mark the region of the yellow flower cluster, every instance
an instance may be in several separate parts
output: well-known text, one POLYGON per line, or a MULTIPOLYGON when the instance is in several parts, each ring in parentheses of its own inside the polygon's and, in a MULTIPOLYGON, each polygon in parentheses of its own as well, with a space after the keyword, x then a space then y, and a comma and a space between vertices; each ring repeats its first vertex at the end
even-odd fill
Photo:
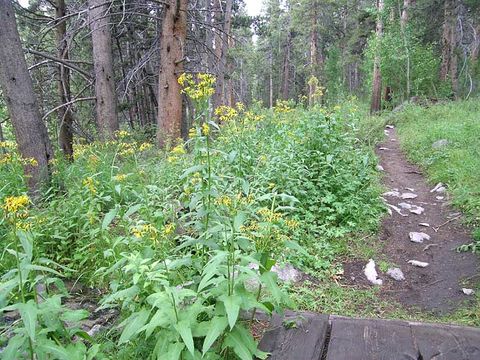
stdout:
POLYGON ((169 223, 165 225, 163 230, 163 234, 166 236, 173 234, 175 230, 175 224, 173 223, 169 223))
POLYGON ((0 164, 7 164, 12 162, 13 160, 13 158, 11 154, 9 153, 5 153, 7 154, 2 154, 0 157, 0 164))
POLYGON ((127 175, 123 174, 116 174, 118 175, 114 176, 114 180, 118 182, 123 182, 127 177, 127 175))
POLYGON ((277 100, 276 104, 274 108, 274 112, 277 113, 287 113, 292 111, 292 108, 290 108, 287 101, 281 100, 277 100))
POLYGON ((119 139, 123 139, 129 136, 130 135, 127 131, 123 130, 119 130, 115 132, 115 137, 119 139))
POLYGON ((282 214, 277 212, 275 212, 265 207, 260 209, 256 212, 260 215, 268 222, 277 222, 282 219, 282 214))
POLYGON ((244 233, 249 233, 258 231, 260 228, 257 222, 253 222, 249 225, 243 225, 240 227, 240 231, 244 233))
POLYGON ((207 123, 203 123, 202 126, 202 133, 204 136, 208 136, 210 133, 210 127, 207 123))
POLYGON ((250 111, 246 111, 248 112, 245 112, 245 120, 251 122, 258 122, 264 120, 265 116, 263 115, 259 115, 254 113, 250 111))
POLYGON ((215 78, 213 75, 201 73, 198 73, 195 79, 192 74, 183 73, 178 79, 178 83, 183 87, 182 93, 187 94, 192 100, 197 101, 207 100, 211 96, 214 94, 215 90, 214 91, 215 78))
POLYGON ((221 196, 216 199, 215 200, 215 204, 218 205, 222 205, 228 207, 230 207, 232 204, 232 199, 229 197, 225 195, 224 195, 222 196, 221 196))
POLYGON ((20 211, 24 209, 30 202, 30 198, 26 195, 22 195, 20 196, 14 196, 6 197, 2 206, 2 208, 7 215, 16 214, 20 211))
POLYGON ((288 228, 293 229, 294 229, 298 228, 299 224, 299 222, 293 219, 287 219, 286 221, 285 219, 285 224, 288 228))
POLYGON ((96 189, 96 184, 95 180, 91 177, 86 177, 82 182, 83 186, 87 188, 90 192, 92 194, 96 194, 97 190, 96 189))
POLYGON ((119 148, 119 150, 118 154, 122 156, 129 156, 135 154, 136 150, 136 143, 120 143, 119 148))
POLYGON ((167 161, 170 163, 173 163, 177 161, 182 155, 186 154, 186 151, 183 143, 180 138, 180 140, 178 140, 178 145, 172 148, 170 152, 170 156, 167 157, 167 161))
POLYGON ((249 195, 245 197, 241 192, 237 194, 236 197, 239 202, 243 204, 251 204, 254 202, 255 198, 253 194, 247 194, 249 195))
POLYGON ((215 110, 215 114, 221 122, 226 122, 231 120, 237 117, 238 113, 236 109, 228 106, 223 105, 218 107, 215 110))
POLYGON ((139 148, 140 151, 145 151, 150 149, 154 146, 150 143, 145 142, 141 144, 139 148))
POLYGON ((192 139, 196 137, 197 135, 197 129, 195 127, 191 127, 193 128, 190 128, 189 133, 188 135, 190 139, 192 139))
POLYGON ((0 148, 8 149, 13 150, 15 150, 17 147, 16 143, 12 141, 1 141, 0 144, 0 148))
POLYGON ((132 228, 131 231, 134 237, 139 238, 143 238, 148 236, 149 239, 155 240, 158 233, 158 231, 153 225, 149 224, 141 224, 132 228))

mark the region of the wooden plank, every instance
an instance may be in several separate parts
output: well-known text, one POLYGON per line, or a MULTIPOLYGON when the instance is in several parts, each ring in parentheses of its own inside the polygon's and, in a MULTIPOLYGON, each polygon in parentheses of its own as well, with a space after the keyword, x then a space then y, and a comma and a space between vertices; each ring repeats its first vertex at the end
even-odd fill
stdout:
POLYGON ((382 320, 351 319, 331 316, 331 332, 326 360, 405 360, 409 359, 414 360, 418 360, 418 352, 416 349, 409 324, 407 322, 382 320))
POLYGON ((411 323, 412 332, 418 348, 423 360, 476 360, 480 359, 480 329, 465 327, 442 325, 431 324, 411 323))
POLYGON ((274 360, 317 360, 321 357, 329 326, 329 319, 328 315, 324 315, 307 313, 287 313, 283 318, 275 314, 271 323, 271 329, 266 332, 259 345, 259 349, 271 353, 269 359, 274 360))

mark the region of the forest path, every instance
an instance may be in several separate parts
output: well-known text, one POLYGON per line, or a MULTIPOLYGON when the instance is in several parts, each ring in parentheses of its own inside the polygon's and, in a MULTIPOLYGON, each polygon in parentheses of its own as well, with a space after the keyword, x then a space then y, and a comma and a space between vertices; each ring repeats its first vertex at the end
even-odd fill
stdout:
MULTIPOLYGON (((383 143, 377 146, 376 152, 384 171, 383 181, 387 191, 383 197, 391 212, 383 221, 379 237, 383 243, 382 254, 389 264, 393 263, 403 272, 405 279, 400 281, 394 280, 385 273, 380 274, 383 284, 381 290, 382 295, 388 298, 393 298, 408 307, 415 307, 438 314, 446 314, 458 308, 465 301, 473 300, 474 296, 467 296, 462 289, 469 288, 474 281, 478 280, 479 260, 473 253, 459 252, 455 250, 458 246, 472 242, 469 230, 461 224, 461 214, 449 206, 447 193, 441 188, 436 192, 427 183, 420 169, 408 162, 400 147, 395 128, 388 125, 385 131, 386 139, 383 143), (422 268, 408 263, 411 259, 427 263, 429 265, 422 268), (427 234, 431 238, 415 243, 412 238, 418 241, 427 234)), ((363 269, 357 268, 353 276, 366 278, 363 269)))

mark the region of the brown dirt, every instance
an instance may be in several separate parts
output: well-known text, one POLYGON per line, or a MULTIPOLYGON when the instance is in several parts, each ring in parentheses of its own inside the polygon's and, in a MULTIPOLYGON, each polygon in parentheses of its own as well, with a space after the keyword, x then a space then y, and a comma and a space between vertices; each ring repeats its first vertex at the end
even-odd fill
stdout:
MULTIPOLYGON (((415 307, 438 314, 448 313, 458 308, 465 302, 471 301, 474 297, 463 294, 462 287, 470 288, 473 280, 478 276, 479 260, 475 254, 455 251, 458 246, 472 242, 471 231, 461 224, 461 214, 448 205, 448 194, 431 193, 432 186, 428 185, 420 169, 407 161, 399 146, 395 129, 389 129, 386 141, 378 146, 376 152, 385 171, 383 180, 387 189, 392 190, 396 189, 400 192, 411 192, 419 196, 411 201, 393 197, 384 197, 387 202, 398 207, 399 203, 404 202, 423 207, 425 211, 420 215, 413 214, 406 210, 401 211, 409 217, 402 217, 392 209, 392 216, 387 215, 383 221, 379 239, 385 242, 382 255, 400 268, 405 275, 406 281, 395 281, 379 270, 379 261, 376 262, 379 277, 383 279, 382 296, 390 297, 409 307, 415 307), (411 231, 427 233, 431 236, 431 240, 426 240, 421 244, 411 242, 408 235, 411 231), (417 260, 430 263, 427 268, 414 267, 406 262, 410 260, 417 260), (428 223, 431 227, 423 227, 418 223, 428 223), (445 196, 444 200, 438 200, 435 196, 445 196), (437 244, 425 250, 427 244, 437 244), (411 191, 405 188, 414 188, 411 191)), ((355 283, 365 285, 364 265, 350 264, 345 269, 345 279, 355 278, 355 283)))

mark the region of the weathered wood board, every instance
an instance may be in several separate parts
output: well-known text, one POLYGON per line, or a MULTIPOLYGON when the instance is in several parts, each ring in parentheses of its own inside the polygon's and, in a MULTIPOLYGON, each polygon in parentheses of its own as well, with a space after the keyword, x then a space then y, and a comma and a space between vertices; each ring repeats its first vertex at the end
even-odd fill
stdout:
POLYGON ((305 313, 289 313, 284 317, 274 316, 271 323, 271 329, 266 332, 259 345, 261 350, 271 353, 270 359, 281 360, 303 360, 320 359, 322 355, 323 347, 325 343, 327 332, 329 325, 329 319, 328 315, 324 315, 305 313))
POLYGON ((452 360, 480 360, 480 329, 469 327, 465 327, 436 324, 426 324, 413 322, 375 319, 357 319, 309 313, 289 313, 282 317, 275 315, 272 319, 270 329, 265 334, 260 343, 260 349, 271 353, 269 359, 274 360, 452 360))

